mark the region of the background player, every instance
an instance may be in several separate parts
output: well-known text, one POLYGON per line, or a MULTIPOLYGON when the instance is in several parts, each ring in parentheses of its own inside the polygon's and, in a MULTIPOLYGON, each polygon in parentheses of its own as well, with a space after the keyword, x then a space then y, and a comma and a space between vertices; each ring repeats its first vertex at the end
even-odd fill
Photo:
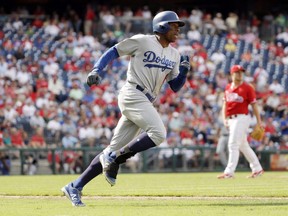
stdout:
POLYGON ((229 178, 233 178, 236 167, 238 163, 239 157, 239 149, 243 154, 248 161, 252 170, 252 174, 248 177, 254 178, 260 176, 264 172, 256 155, 250 146, 247 140, 247 133, 249 126, 250 122, 250 118, 248 114, 248 105, 251 104, 254 114, 257 120, 257 124, 260 126, 262 125, 261 118, 259 113, 257 104, 255 91, 253 87, 249 84, 243 81, 243 75, 245 70, 242 66, 238 65, 233 65, 230 70, 232 81, 232 83, 228 84, 225 90, 223 107, 222 111, 223 111, 224 124, 229 127, 229 137, 228 146, 229 154, 228 163, 224 172, 224 173, 218 176, 219 179, 229 178))
POLYGON ((118 104, 122 115, 116 127, 110 145, 103 152, 96 156, 84 172, 74 181, 68 184, 61 189, 74 206, 84 206, 81 200, 81 192, 84 186, 95 177, 103 172, 107 181, 113 186, 116 182, 116 178, 120 164, 137 153, 156 146, 162 143, 166 137, 166 129, 158 113, 153 104, 165 80, 167 81, 171 89, 176 93, 184 85, 190 66, 188 57, 181 57, 177 50, 170 45, 171 42, 175 42, 179 36, 180 28, 186 24, 179 19, 176 13, 172 11, 164 11, 157 14, 153 20, 153 29, 154 35, 145 35, 139 34, 120 42, 106 51, 96 63, 92 71, 88 74, 87 81, 87 85, 99 84, 101 80, 100 74, 108 63, 120 56, 129 55, 130 59, 127 74, 127 81, 120 91, 118 98, 118 104), (145 132, 139 135, 141 130, 145 132))
POLYGON ((219 127, 219 134, 220 136, 217 145, 216 152, 219 156, 220 161, 222 166, 225 167, 227 166, 228 160, 227 158, 228 154, 228 145, 229 135, 229 131, 227 127, 223 125, 222 124, 220 129, 219 127))

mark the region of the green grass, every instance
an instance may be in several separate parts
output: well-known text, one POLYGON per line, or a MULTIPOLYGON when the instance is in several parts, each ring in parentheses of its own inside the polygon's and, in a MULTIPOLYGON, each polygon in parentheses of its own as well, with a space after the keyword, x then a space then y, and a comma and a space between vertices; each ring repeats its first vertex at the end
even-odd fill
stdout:
POLYGON ((113 216, 118 215, 128 216, 131 215, 144 216, 149 215, 153 216, 192 215, 259 215, 286 215, 288 211, 288 189, 287 184, 288 176, 288 172, 266 172, 262 177, 255 179, 250 179, 244 178, 250 173, 238 172, 235 179, 218 180, 216 177, 218 173, 191 173, 157 174, 119 174, 117 186, 111 187, 105 182, 103 176, 93 179, 83 190, 84 195, 83 200, 87 206, 83 208, 72 207, 70 202, 66 198, 61 196, 60 188, 79 176, 68 175, 42 176, 16 176, 0 177, 0 215, 18 216, 21 215, 62 216, 109 215, 113 216))

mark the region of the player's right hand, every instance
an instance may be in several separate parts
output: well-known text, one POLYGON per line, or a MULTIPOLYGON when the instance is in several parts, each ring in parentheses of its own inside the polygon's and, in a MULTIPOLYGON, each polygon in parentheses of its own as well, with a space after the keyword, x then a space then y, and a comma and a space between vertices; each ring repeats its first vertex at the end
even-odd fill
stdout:
POLYGON ((190 68, 189 56, 181 56, 180 62, 180 66, 179 69, 180 73, 185 75, 189 72, 190 68))
POLYGON ((87 85, 90 87, 95 84, 95 85, 99 85, 100 84, 102 79, 101 78, 97 71, 96 70, 92 70, 88 75, 86 81, 87 85))

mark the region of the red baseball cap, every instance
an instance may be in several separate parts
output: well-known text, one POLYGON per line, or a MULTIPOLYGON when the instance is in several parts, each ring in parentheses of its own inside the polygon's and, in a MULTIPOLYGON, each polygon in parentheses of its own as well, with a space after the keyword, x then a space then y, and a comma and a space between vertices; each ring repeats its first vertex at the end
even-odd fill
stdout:
POLYGON ((246 70, 240 65, 233 65, 230 70, 231 75, 233 73, 241 72, 245 72, 246 70))

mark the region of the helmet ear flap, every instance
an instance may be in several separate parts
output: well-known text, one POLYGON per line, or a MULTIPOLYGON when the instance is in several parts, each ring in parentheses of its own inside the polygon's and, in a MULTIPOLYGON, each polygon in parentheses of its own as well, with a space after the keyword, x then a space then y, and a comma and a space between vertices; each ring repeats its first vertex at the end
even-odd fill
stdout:
POLYGON ((165 30, 165 26, 164 26, 160 24, 159 27, 160 29, 164 31, 165 30))
POLYGON ((168 22, 162 22, 158 24, 158 28, 157 32, 160 33, 164 34, 168 32, 170 28, 170 27, 168 22))
POLYGON ((156 32, 164 34, 168 32, 170 28, 170 27, 169 23, 174 22, 180 23, 179 24, 180 28, 181 27, 185 25, 185 22, 179 19, 178 15, 175 12, 171 11, 165 11, 158 13, 153 19, 152 26, 153 24, 153 32, 156 32))

